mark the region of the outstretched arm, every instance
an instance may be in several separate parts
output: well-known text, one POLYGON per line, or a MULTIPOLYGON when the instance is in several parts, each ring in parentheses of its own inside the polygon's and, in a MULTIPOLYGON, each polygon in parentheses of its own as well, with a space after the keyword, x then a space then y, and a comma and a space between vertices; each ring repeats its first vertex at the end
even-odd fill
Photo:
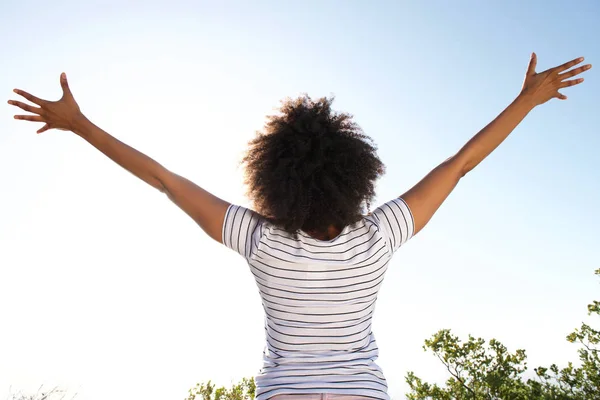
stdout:
POLYGON ((16 88, 14 92, 40 107, 35 107, 12 99, 9 103, 35 115, 15 115, 16 119, 41 122, 47 123, 37 132, 40 133, 53 128, 72 131, 84 139, 115 162, 150 185, 164 193, 178 206, 198 223, 203 230, 212 238, 221 243, 222 226, 224 217, 229 204, 186 179, 168 170, 156 161, 115 138, 95 125, 82 114, 69 88, 65 74, 62 74, 60 80, 63 91, 63 95, 61 99, 55 102, 43 100, 16 88))
POLYGON ((418 232, 424 227, 461 179, 465 175, 474 168, 503 142, 506 138, 527 115, 533 108, 546 102, 555 97, 564 101, 566 97, 557 90, 580 83, 583 79, 569 79, 591 68, 590 64, 568 71, 567 70, 582 62, 583 58, 576 59, 554 68, 539 73, 535 72, 537 57, 533 52, 520 95, 508 107, 463 146, 458 153, 448 159, 435 168, 423 179, 401 197, 407 203, 413 214, 414 220, 414 234, 418 232))

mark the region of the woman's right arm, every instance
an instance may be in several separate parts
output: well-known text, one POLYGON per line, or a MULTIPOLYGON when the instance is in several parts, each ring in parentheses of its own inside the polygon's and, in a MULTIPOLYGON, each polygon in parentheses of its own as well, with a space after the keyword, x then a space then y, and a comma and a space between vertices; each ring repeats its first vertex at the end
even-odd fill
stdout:
POLYGON ((582 62, 583 58, 576 59, 554 68, 539 73, 535 72, 537 57, 533 52, 521 93, 507 108, 463 146, 457 154, 445 161, 434 169, 423 179, 401 197, 408 205, 413 215, 414 221, 414 234, 418 232, 427 224, 434 214, 456 186, 461 178, 475 167, 500 145, 533 108, 555 97, 563 100, 567 98, 557 90, 580 83, 583 79, 569 79, 591 68, 590 64, 568 71, 567 70, 582 62))

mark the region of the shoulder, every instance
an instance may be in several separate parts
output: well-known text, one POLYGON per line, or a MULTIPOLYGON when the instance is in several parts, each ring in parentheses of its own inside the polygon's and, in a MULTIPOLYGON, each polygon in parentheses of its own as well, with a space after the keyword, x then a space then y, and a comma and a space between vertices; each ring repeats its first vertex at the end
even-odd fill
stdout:
POLYGON ((245 257, 250 257, 258 245, 258 241, 265 228, 269 223, 267 219, 258 213, 248 208, 239 205, 231 204, 226 211, 223 223, 222 236, 222 243, 229 248, 237 252, 245 257))
POLYGON ((413 236, 414 232, 414 219, 411 211, 407 203, 401 198, 395 198, 383 204, 375 209, 368 215, 364 218, 375 224, 383 235, 387 237, 393 249, 396 250, 413 236))

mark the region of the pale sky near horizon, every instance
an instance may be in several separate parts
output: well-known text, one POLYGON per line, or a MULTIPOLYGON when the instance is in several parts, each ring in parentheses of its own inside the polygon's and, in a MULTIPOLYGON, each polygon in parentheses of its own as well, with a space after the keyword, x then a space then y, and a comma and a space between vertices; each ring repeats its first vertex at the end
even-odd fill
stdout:
MULTIPOLYGON (((563 1, 493 2, 325 1, 239 1, 101 2, 33 1, 0 4, 0 93, 8 101, 15 86, 51 100, 60 97, 59 73, 65 71, 81 108, 90 119, 120 139, 228 201, 248 206, 238 165, 246 144, 282 98, 306 92, 313 97, 335 94, 334 109, 350 112, 377 144, 388 173, 379 182, 375 206, 403 193, 492 119, 518 94, 531 51, 538 52, 538 71, 582 55, 594 66, 581 86, 564 90, 569 101, 554 100, 533 111, 500 148, 462 181, 428 226, 394 256, 380 295, 373 329, 380 347, 380 361, 394 399, 404 399, 406 372, 411 370, 424 379, 438 382, 446 377, 444 367, 421 346, 439 328, 501 341, 512 351, 526 348, 529 367, 577 360, 576 349, 564 337, 586 319, 586 305, 600 296, 599 283, 592 273, 599 265, 600 188, 599 131, 600 3, 584 0, 572 7, 563 1)), ((85 400, 140 398, 181 400, 196 382, 211 379, 222 385, 256 373, 260 367, 264 338, 262 309, 254 280, 242 258, 213 241, 163 195, 130 175, 73 134, 54 130, 36 136, 37 124, 13 120, 14 107, 0 107, 0 366, 0 398, 12 390, 61 385, 85 400)))

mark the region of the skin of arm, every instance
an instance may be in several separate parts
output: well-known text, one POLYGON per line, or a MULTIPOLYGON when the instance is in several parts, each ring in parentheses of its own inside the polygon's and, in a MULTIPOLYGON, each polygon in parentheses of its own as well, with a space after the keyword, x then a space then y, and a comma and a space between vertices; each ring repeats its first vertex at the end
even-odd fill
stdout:
POLYGON ((491 153, 494 149, 500 145, 534 107, 525 98, 517 97, 501 114, 464 145, 458 153, 441 163, 401 197, 407 203, 413 214, 414 222, 414 234, 418 233, 429 221, 456 186, 461 179, 491 153))
POLYGON ((142 180, 165 194, 186 213, 212 238, 222 244, 222 229, 225 213, 230 204, 208 192, 192 182, 170 171, 151 158, 115 138, 94 124, 84 116, 72 94, 67 81, 66 75, 62 73, 60 78, 60 82, 63 92, 62 98, 57 101, 51 101, 43 100, 19 89, 13 91, 38 106, 37 107, 15 100, 7 102, 35 115, 16 115, 15 119, 41 122, 45 122, 44 126, 36 132, 40 133, 54 128, 56 129, 72 131, 95 147, 109 158, 142 180))
MULTIPOLYGON (((14 91, 37 106, 33 106, 16 100, 7 102, 34 115, 15 115, 15 119, 46 123, 37 133, 52 129, 73 131, 111 159, 136 176, 167 195, 172 201, 197 222, 211 238, 222 243, 222 227, 225 214, 229 204, 186 179, 168 170, 154 160, 115 138, 95 125, 83 115, 71 92, 64 72, 59 80, 64 94, 59 101, 45 101, 17 88, 14 91)), ((415 223, 414 233, 419 232, 428 222, 462 177, 476 166, 496 148, 514 129, 535 106, 542 104, 554 97, 566 99, 558 90, 581 82, 583 79, 568 79, 589 69, 592 65, 587 65, 568 71, 572 67, 582 62, 583 57, 540 73, 535 72, 537 57, 533 53, 521 93, 500 115, 477 134, 455 155, 442 163, 405 194, 401 196, 412 211, 415 223)))
POLYGON ((187 214, 212 238, 218 242, 222 243, 222 225, 226 211, 230 204, 205 190, 189 180, 170 171, 151 158, 115 138, 84 117, 79 117, 74 123, 73 132, 80 136, 116 163, 153 187, 166 194, 168 198, 187 214))
POLYGON ((456 154, 443 162, 435 168, 413 187, 401 196, 411 210, 414 220, 414 234, 418 233, 427 224, 461 179, 497 148, 530 112, 537 106, 546 102, 554 97, 565 100, 566 96, 558 92, 559 89, 581 83, 583 79, 566 80, 591 68, 590 64, 565 72, 570 68, 582 62, 583 58, 576 59, 557 67, 539 73, 535 72, 537 57, 533 52, 521 92, 513 102, 491 122, 466 143, 456 154))

